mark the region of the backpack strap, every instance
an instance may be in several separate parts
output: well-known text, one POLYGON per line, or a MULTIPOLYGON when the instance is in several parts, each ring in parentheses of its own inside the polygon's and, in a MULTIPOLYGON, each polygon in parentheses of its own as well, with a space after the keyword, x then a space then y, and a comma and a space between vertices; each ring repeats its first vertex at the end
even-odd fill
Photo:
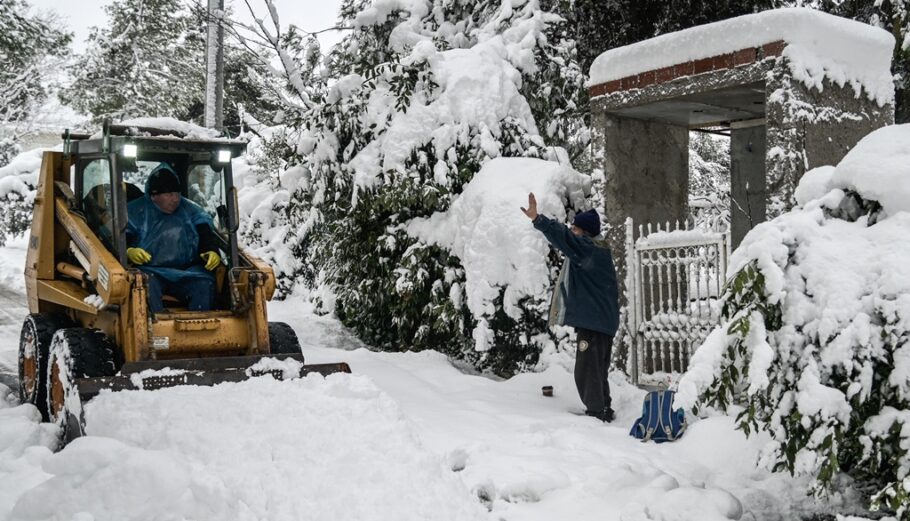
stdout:
POLYGON ((672 408, 673 404, 674 392, 669 390, 663 392, 661 399, 660 418, 660 425, 668 441, 675 441, 676 437, 673 432, 673 412, 672 408))
POLYGON ((641 440, 646 435, 646 426, 648 414, 650 399, 649 401, 650 396, 646 395, 643 401, 641 416, 635 421, 630 431, 630 435, 641 440))
POLYGON ((645 435, 642 440, 642 442, 650 441, 653 435, 659 427, 660 421, 660 410, 661 394, 655 390, 648 393, 647 401, 649 402, 647 421, 645 428, 645 435))

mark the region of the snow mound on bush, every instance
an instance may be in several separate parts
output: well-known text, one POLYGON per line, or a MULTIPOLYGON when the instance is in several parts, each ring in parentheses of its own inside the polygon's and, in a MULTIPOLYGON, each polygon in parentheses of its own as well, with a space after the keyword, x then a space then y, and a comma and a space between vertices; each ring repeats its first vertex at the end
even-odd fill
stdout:
POLYGON ((590 179, 568 167, 554 162, 525 158, 497 158, 486 163, 453 202, 448 211, 410 221, 407 232, 412 236, 447 249, 460 259, 465 269, 467 305, 479 323, 474 333, 475 349, 485 352, 487 345, 486 322, 495 310, 494 301, 505 287, 503 310, 517 320, 520 312, 517 302, 524 297, 531 296, 545 299, 550 285, 548 268, 546 263, 549 247, 543 235, 536 230, 520 209, 527 206, 528 193, 536 193, 539 212, 561 221, 566 219, 565 205, 580 209, 590 188, 590 179))
POLYGON ((910 124, 886 126, 867 135, 847 154, 834 171, 832 181, 834 187, 856 191, 865 199, 879 202, 888 215, 910 211, 910 124))
MULTIPOLYGON (((836 168, 822 167, 812 170, 801 180, 796 193, 802 206, 769 222, 760 224, 750 231, 732 256, 727 279, 755 261, 765 279, 766 295, 770 303, 782 303, 785 323, 798 329, 800 333, 783 328, 793 334, 817 335, 830 341, 820 351, 823 372, 850 362, 852 344, 878 345, 868 321, 875 314, 874 307, 890 302, 894 313, 910 321, 910 241, 906 240, 910 221, 910 123, 882 128, 865 137, 836 168), (870 227, 865 216, 853 223, 830 217, 825 212, 837 208, 844 197, 844 189, 855 190, 863 199, 879 201, 887 214, 870 227)), ((693 406, 698 396, 713 379, 729 337, 717 329, 695 354, 687 374, 680 381, 678 400, 685 406, 693 406)), ((846 396, 828 395, 827 405, 842 411, 846 396)), ((910 366, 905 377, 898 378, 902 392, 910 394, 910 366)), ((871 380, 862 390, 870 393, 871 380)), ((762 378, 764 373, 753 372, 754 378, 762 378)))
POLYGON ((808 203, 825 195, 833 188, 832 177, 835 170, 835 166, 821 166, 805 172, 799 182, 794 194, 797 204, 804 208, 808 203))
POLYGON ((40 167, 45 149, 35 149, 17 155, 9 164, 0 168, 0 198, 5 198, 11 193, 16 193, 31 200, 34 196, 34 188, 37 184, 40 167))
MULTIPOLYGON (((378 88, 370 94, 370 106, 386 109, 372 111, 369 122, 380 128, 387 125, 387 130, 366 146, 351 160, 350 165, 356 172, 355 183, 360 188, 373 188, 381 178, 382 172, 405 169, 405 163, 417 147, 432 141, 438 159, 445 157, 472 125, 481 130, 471 147, 481 149, 490 157, 500 156, 502 145, 498 142, 504 122, 517 124, 536 136, 538 132, 530 107, 520 90, 522 83, 521 73, 507 58, 509 49, 501 36, 494 37, 467 49, 437 50, 434 43, 425 39, 416 43, 417 35, 409 35, 407 43, 414 46, 407 60, 408 64, 427 63, 439 88, 431 99, 412 99, 407 111, 394 111, 397 94, 387 87, 378 88)), ((448 166, 440 159, 434 167, 435 181, 443 185, 448 184, 448 166)))
POLYGON ((338 375, 309 377, 281 383, 266 376, 237 384, 225 384, 210 388, 186 386, 160 390, 103 393, 85 406, 88 434, 42 462, 50 478, 22 495, 12 512, 14 519, 73 519, 87 511, 97 520, 193 519, 198 520, 368 520, 483 519, 487 512, 442 461, 425 450, 393 400, 381 391, 365 376, 338 375))

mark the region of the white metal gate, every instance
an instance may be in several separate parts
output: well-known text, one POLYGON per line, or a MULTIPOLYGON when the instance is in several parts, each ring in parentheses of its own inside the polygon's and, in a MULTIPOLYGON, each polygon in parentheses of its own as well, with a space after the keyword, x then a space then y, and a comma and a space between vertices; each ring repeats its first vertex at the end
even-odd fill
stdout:
POLYGON ((639 225, 637 236, 631 217, 626 222, 626 287, 628 303, 627 314, 632 341, 632 375, 634 383, 651 384, 663 382, 674 373, 685 372, 692 353, 719 322, 720 316, 719 296, 724 284, 730 250, 729 229, 722 231, 706 231, 668 223, 663 226, 639 225))

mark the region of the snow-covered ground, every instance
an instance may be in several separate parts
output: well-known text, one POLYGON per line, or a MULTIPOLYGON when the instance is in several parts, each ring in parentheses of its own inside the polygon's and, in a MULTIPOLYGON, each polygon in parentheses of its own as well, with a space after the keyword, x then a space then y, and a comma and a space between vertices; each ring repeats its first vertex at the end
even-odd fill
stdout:
MULTIPOLYGON (((805 482, 755 469, 751 462, 767 439, 744 437, 727 417, 697 420, 679 442, 663 445, 643 444, 627 435, 638 414, 643 393, 618 377, 612 378, 617 421, 606 425, 582 415, 571 372, 557 364, 542 373, 522 374, 506 381, 465 373, 439 353, 382 353, 368 350, 332 318, 315 316, 301 299, 271 304, 270 319, 288 321, 299 333, 309 362, 348 361, 355 374, 277 382, 268 377, 210 388, 187 387, 102 394, 86 406, 89 435, 54 454, 55 428, 39 422, 35 408, 16 404, 13 392, 0 384, 0 519, 125 520, 367 519, 372 520, 434 519, 583 520, 791 520, 822 512, 848 511, 856 499, 829 498, 824 506, 805 496, 805 482), (553 398, 541 396, 542 385, 554 385, 553 398)), ((0 248, 0 285, 21 292, 22 241, 0 248)), ((18 327, 0 329, 0 364, 14 366, 18 327)))

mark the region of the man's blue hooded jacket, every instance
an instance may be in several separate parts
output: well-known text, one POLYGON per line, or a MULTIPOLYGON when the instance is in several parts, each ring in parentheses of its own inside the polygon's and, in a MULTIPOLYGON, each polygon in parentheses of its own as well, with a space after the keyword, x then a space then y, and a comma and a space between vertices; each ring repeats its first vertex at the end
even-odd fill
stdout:
POLYGON ((618 328, 619 318, 617 277, 611 253, 604 240, 585 236, 577 236, 565 225, 540 214, 533 221, 534 227, 542 232, 551 245, 567 256, 566 277, 555 288, 565 306, 564 325, 591 330, 614 336, 618 328))

